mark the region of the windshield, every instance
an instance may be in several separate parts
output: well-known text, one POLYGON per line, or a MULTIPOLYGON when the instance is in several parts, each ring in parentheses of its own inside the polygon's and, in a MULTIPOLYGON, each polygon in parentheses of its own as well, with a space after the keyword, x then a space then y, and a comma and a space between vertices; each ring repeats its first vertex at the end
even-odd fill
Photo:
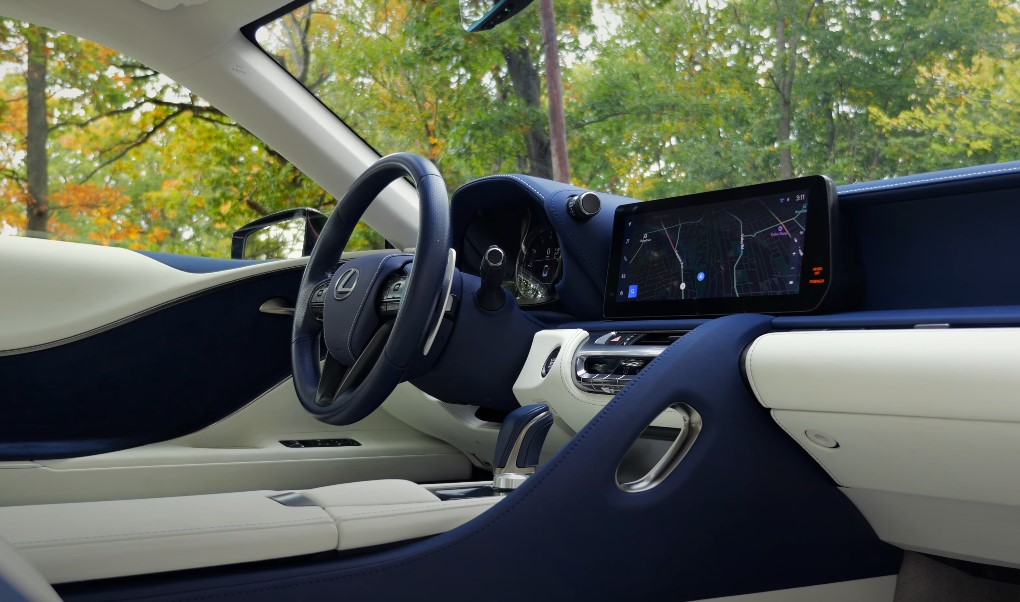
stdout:
MULTIPOLYGON (((1017 53, 1017 4, 998 0, 983 2, 871 0, 751 1, 555 0, 555 10, 563 86, 570 181, 583 186, 647 199, 821 172, 845 183, 1014 159, 1020 157, 1020 63, 1017 53)), ((270 22, 255 32, 258 43, 380 153, 413 151, 433 159, 453 187, 484 174, 514 172, 552 177, 546 75, 538 3, 494 30, 467 35, 461 27, 457 1, 319 0, 270 22)))

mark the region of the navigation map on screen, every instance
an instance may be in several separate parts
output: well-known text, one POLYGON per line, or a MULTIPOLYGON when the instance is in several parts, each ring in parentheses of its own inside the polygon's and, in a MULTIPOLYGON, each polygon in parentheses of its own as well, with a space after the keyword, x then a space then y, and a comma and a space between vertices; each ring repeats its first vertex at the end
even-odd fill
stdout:
POLYGON ((679 300, 798 294, 800 289, 807 223, 808 190, 800 190, 787 193, 618 216, 625 220, 616 298, 618 302, 679 300))

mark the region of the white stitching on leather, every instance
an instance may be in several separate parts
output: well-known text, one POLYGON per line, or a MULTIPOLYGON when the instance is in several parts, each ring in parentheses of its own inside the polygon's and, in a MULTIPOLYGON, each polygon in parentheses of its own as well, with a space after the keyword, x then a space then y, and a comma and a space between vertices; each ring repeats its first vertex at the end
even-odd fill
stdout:
POLYGON ((913 185, 951 180, 963 181, 976 176, 1015 172, 1020 171, 1020 168, 1013 167, 988 170, 984 170, 966 174, 947 175, 943 176, 913 180, 905 182, 885 184, 855 188, 840 193, 840 195, 847 196, 851 196, 858 193, 877 190, 895 188, 905 188, 913 185))
POLYGON ((506 176, 519 182, 528 188, 533 192, 544 202, 546 199, 544 195, 537 190, 537 189, 521 178, 515 175, 510 174, 511 175, 506 176))
MULTIPOLYGON (((358 360, 353 352, 352 343, 352 339, 354 330, 354 326, 358 324, 358 319, 370 295, 366 293, 353 319, 352 326, 348 332, 347 342, 348 352, 353 359, 358 360)), ((374 283, 375 279, 388 259, 400 256, 406 256, 413 257, 413 255, 402 253, 394 253, 384 257, 379 263, 369 282, 374 283)))
POLYGON ((290 524, 320 524, 324 525, 334 523, 329 516, 322 516, 308 519, 269 522, 265 523, 253 523, 222 525, 216 525, 205 527, 139 532, 110 535, 103 535, 28 541, 8 541, 16 547, 27 547, 44 544, 74 542, 101 542, 119 539, 153 535, 170 535, 190 533, 195 534, 210 534, 229 529, 256 527, 263 528, 277 527, 290 524))
POLYGON ((768 335, 767 334, 756 338, 749 347, 747 352, 745 368, 745 373, 750 387, 754 395, 761 405, 767 408, 771 407, 765 401, 755 384, 752 365, 753 361, 753 357, 759 346, 758 344, 761 339, 768 335))
POLYGON ((543 201, 545 201, 545 197, 535 188, 526 181, 519 177, 513 174, 496 174, 476 179, 471 183, 464 185, 467 186, 479 182, 497 180, 505 178, 510 178, 524 185, 539 197, 543 201))
MULTIPOLYGON (((382 510, 354 513, 342 513, 338 512, 338 516, 334 517, 336 521, 342 522, 349 519, 383 515, 398 516, 431 512, 452 508, 471 508, 481 506, 494 506, 503 498, 486 498, 463 500, 451 500, 436 502, 425 502, 409 508, 382 510)), ((337 507, 326 507, 327 512, 330 508, 345 508, 342 506, 337 507)))

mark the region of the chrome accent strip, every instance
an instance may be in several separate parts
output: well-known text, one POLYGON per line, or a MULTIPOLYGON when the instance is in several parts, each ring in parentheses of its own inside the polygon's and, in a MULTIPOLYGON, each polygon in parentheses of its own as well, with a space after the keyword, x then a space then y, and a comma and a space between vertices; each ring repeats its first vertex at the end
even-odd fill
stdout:
POLYGON ((423 355, 428 355, 437 336, 443 320, 447 305, 452 307, 450 297, 453 281, 453 277, 456 260, 456 252, 452 247, 448 251, 448 261, 443 283, 443 291, 440 297, 443 304, 436 312, 435 322, 427 339, 423 349, 423 355))
POLYGON ((492 488, 496 490, 510 490, 515 489, 520 485, 532 474, 536 471, 537 466, 523 467, 517 466, 517 460, 521 452, 521 447, 526 436, 535 426, 539 422, 549 415, 551 411, 547 410, 537 415, 522 428, 509 453, 506 466, 499 468, 494 468, 492 488))
POLYGON ((648 473, 639 479, 624 483, 617 483, 620 490, 629 493, 638 493, 650 490, 662 483, 676 468, 682 461, 690 449, 703 427, 703 423, 699 413, 684 402, 669 406, 682 416, 684 424, 676 438, 662 458, 650 469, 648 473))
POLYGON ((347 268, 336 281, 334 288, 333 296, 335 300, 342 301, 351 296, 356 289, 359 279, 360 271, 356 268, 347 268))
POLYGON ((653 359, 665 350, 667 346, 649 345, 606 345, 605 342, 618 333, 614 331, 601 336, 593 342, 587 341, 578 347, 574 353, 574 367, 572 378, 575 386, 582 391, 603 395, 614 395, 627 386, 634 376, 628 375, 592 374, 588 373, 585 368, 585 360, 598 357, 626 359, 637 358, 644 358, 653 359))

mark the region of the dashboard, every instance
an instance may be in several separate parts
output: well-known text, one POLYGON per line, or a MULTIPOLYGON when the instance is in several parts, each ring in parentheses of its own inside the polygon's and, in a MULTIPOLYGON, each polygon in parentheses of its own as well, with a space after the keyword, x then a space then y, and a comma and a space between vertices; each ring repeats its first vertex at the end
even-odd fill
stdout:
POLYGON ((492 245, 500 246, 508 260, 504 263, 503 286, 510 291, 521 306, 533 306, 551 303, 559 298, 555 289, 561 278, 563 266, 560 243, 557 235, 541 207, 525 201, 478 209, 470 217, 459 246, 458 257, 461 271, 478 276, 483 253, 492 245))
POLYGON ((803 313, 822 309, 828 293, 846 282, 840 260, 835 188, 827 178, 816 176, 646 202, 578 190, 558 183, 519 176, 495 176, 474 182, 456 192, 452 209, 454 241, 461 272, 481 277, 483 257, 492 246, 500 247, 504 260, 495 277, 487 266, 486 276, 499 281, 524 309, 552 309, 587 318, 695 317, 741 313, 803 313), (564 252, 564 239, 573 244, 573 252, 564 252))

